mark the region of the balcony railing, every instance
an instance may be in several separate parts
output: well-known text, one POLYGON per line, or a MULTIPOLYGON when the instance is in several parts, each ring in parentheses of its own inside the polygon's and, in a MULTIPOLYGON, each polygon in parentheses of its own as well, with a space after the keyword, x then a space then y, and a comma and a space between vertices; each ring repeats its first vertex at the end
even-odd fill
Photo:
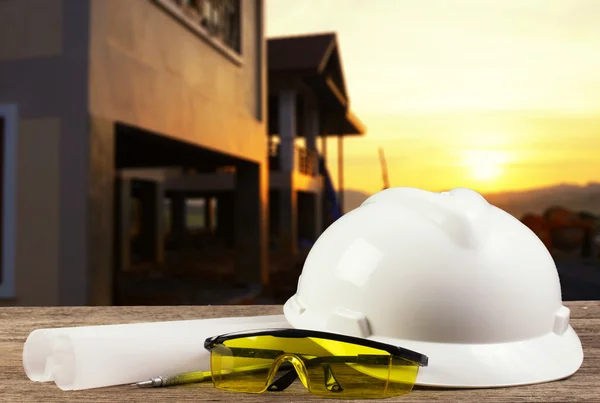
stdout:
POLYGON ((317 176, 318 172, 318 156, 316 151, 303 147, 297 146, 295 150, 296 152, 296 167, 300 173, 313 177, 317 176))
MULTIPOLYGON (((301 146, 295 146, 295 159, 295 170, 302 174, 314 177, 318 176, 318 153, 314 150, 309 149, 301 146)), ((269 169, 273 171, 278 171, 281 169, 280 162, 280 149, 279 144, 271 144, 268 151, 269 153, 269 169)))

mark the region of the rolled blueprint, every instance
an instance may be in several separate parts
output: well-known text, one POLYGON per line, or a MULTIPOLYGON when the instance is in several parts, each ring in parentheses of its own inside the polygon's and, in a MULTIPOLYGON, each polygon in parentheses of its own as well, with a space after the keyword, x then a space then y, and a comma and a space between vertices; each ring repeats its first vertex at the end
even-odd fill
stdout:
POLYGON ((264 316, 224 318, 91 326, 61 328, 39 329, 32 331, 24 344, 23 357, 24 370, 31 381, 44 382, 53 381, 61 390, 78 390, 133 383, 161 375, 168 376, 190 371, 205 371, 210 369, 210 354, 203 347, 204 340, 209 337, 230 332, 268 328, 291 328, 283 315, 264 316))

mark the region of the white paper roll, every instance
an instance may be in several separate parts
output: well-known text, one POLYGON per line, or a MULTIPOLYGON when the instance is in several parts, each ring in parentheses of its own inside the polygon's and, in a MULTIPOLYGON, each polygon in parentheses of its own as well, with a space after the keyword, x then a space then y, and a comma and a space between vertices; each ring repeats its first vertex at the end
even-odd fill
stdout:
POLYGON ((265 316, 225 318, 94 326, 42 329, 37 329, 30 333, 24 345, 23 362, 25 372, 32 381, 43 382, 54 381, 61 390, 78 390, 133 383, 162 375, 167 376, 185 372, 210 370, 209 353, 203 348, 203 343, 206 338, 216 335, 230 332, 268 328, 291 328, 283 315, 265 316))

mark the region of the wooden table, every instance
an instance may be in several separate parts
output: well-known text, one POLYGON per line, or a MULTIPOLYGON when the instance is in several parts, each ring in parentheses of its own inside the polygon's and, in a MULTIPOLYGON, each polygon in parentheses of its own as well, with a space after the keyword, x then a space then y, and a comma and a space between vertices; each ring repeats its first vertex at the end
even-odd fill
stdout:
MULTIPOLYGON (((164 402, 236 401, 241 402, 281 402, 314 401, 335 402, 335 399, 318 399, 299 387, 288 393, 268 393, 260 395, 227 393, 213 388, 211 384, 200 384, 154 389, 140 389, 129 386, 118 386, 91 390, 63 392, 52 383, 42 384, 29 381, 23 372, 21 355, 24 341, 32 330, 39 328, 189 319, 230 316, 280 314, 281 306, 177 306, 173 307, 62 307, 40 308, 0 308, 0 400, 10 402, 164 402)), ((571 309, 572 324, 583 343, 585 357, 581 369, 570 378, 562 381, 530 386, 496 389, 462 390, 444 390, 417 388, 407 395, 381 401, 413 402, 418 401, 478 402, 520 402, 524 401, 547 402, 600 402, 600 301, 566 303, 571 309)))

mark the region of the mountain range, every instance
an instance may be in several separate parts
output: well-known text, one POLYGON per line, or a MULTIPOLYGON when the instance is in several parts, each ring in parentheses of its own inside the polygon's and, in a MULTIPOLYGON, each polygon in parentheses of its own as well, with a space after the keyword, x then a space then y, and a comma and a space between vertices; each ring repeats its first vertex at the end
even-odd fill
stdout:
MULTIPOLYGON (((553 186, 517 191, 511 191, 492 193, 483 195, 490 203, 506 211, 517 218, 521 218, 525 213, 533 213, 540 214, 549 207, 560 206, 576 211, 586 211, 595 214, 600 214, 600 183, 591 182, 584 186, 566 183, 553 186)), ((357 190, 349 189, 344 191, 344 210, 348 212, 359 206, 370 194, 357 190)))

